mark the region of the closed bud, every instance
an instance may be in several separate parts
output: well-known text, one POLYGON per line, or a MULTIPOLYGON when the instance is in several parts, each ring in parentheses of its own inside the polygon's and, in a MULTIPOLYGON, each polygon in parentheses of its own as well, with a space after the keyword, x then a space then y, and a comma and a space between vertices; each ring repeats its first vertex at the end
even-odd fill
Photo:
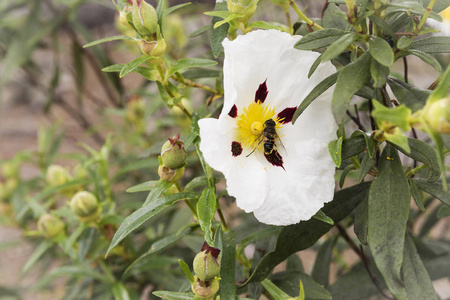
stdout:
POLYGON ((192 290, 196 296, 201 298, 204 299, 212 299, 218 291, 219 289, 219 278, 215 278, 209 281, 203 281, 198 278, 198 276, 194 276, 194 281, 191 286, 192 290))
POLYGON ((145 0, 132 0, 132 18, 133 24, 136 29, 141 36, 151 36, 156 32, 158 20, 156 12, 152 5, 148 4, 145 0))
POLYGON ((52 186, 56 186, 61 185, 67 182, 69 178, 69 175, 66 169, 59 165, 50 165, 47 170, 46 175, 46 180, 48 184, 52 186))
POLYGON ((81 220, 86 221, 91 221, 97 218, 100 212, 100 209, 98 201, 95 195, 86 191, 82 191, 75 194, 72 198, 70 202, 70 206, 72 210, 81 220))
POLYGON ((434 131, 444 134, 450 134, 450 98, 444 98, 437 101, 433 102, 425 112, 425 120, 430 128, 434 131))
POLYGON ((162 146, 161 153, 161 158, 164 165, 169 168, 174 169, 184 166, 186 158, 186 152, 184 148, 184 143, 178 139, 180 139, 180 135, 178 134, 168 141, 162 146))
POLYGON ((59 218, 50 214, 43 214, 39 219, 37 224, 38 228, 38 229, 42 234, 45 237, 50 239, 55 237, 59 234, 64 231, 64 225, 63 221, 59 218))
POLYGON ((16 178, 19 176, 19 170, 18 165, 16 162, 12 161, 8 161, 1 164, 1 170, 2 174, 5 179, 16 178))
POLYGON ((244 23, 247 23, 250 18, 252 17, 256 10, 257 4, 257 0, 227 0, 227 4, 229 12, 233 14, 238 14, 244 16, 238 20, 244 23))
POLYGON ((158 169, 158 174, 162 180, 173 183, 175 183, 179 181, 184 175, 185 169, 184 167, 175 169, 168 168, 167 166, 161 165, 160 165, 158 169))
POLYGON ((210 246, 205 242, 200 252, 195 257, 193 262, 193 266, 194 272, 199 279, 203 281, 207 281, 219 276, 220 272, 220 250, 216 248, 210 246))

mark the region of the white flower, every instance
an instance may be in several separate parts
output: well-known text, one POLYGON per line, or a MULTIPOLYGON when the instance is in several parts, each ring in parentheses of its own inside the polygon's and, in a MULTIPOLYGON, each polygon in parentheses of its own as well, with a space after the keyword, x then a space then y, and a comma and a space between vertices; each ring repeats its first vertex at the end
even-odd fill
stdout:
POLYGON ((442 16, 443 20, 442 22, 429 18, 427 21, 428 25, 434 28, 439 30, 441 32, 440 33, 436 35, 449 36, 450 36, 450 7, 449 7, 439 13, 442 16))
POLYGON ((335 134, 337 127, 331 111, 331 101, 332 89, 319 96, 292 125, 291 120, 297 107, 315 86, 325 78, 335 72, 335 68, 328 62, 320 65, 310 79, 307 78, 308 71, 319 53, 297 50, 292 47, 300 38, 275 30, 252 32, 233 41, 225 40, 223 44, 225 53, 224 70, 224 83, 225 97, 223 110, 218 119, 207 118, 199 121, 201 142, 200 147, 206 161, 211 167, 223 173, 227 181, 227 192, 236 198, 238 206, 248 212, 253 212, 260 222, 276 225, 287 225, 310 219, 324 204, 333 199, 335 166, 328 152, 327 146, 330 141, 336 138, 335 134), (264 123, 270 119, 274 120, 277 138, 264 123))

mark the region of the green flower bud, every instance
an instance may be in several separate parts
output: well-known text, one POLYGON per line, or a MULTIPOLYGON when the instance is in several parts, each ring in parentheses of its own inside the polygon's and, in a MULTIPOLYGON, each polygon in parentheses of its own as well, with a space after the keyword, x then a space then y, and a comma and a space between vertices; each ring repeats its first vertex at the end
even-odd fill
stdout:
POLYGON ((184 167, 175 169, 168 168, 167 166, 161 165, 160 165, 158 169, 158 174, 160 178, 168 182, 175 183, 179 181, 184 175, 185 169, 184 167))
POLYGON ((72 198, 70 202, 70 206, 72 210, 81 220, 86 221, 91 221, 97 218, 100 213, 100 209, 98 201, 95 195, 86 191, 82 191, 75 194, 72 198))
POLYGON ((19 176, 19 170, 18 165, 16 162, 12 161, 8 161, 1 164, 1 171, 4 178, 7 179, 14 178, 18 178, 19 176))
POLYGON ((89 178, 89 173, 87 169, 82 165, 80 164, 78 164, 74 167, 73 172, 73 176, 76 180, 80 180, 89 178))
POLYGON ((48 184, 52 186, 56 186, 61 185, 67 182, 69 178, 69 175, 66 169, 59 165, 50 165, 47 170, 46 175, 46 180, 48 184))
POLYGON ((151 36, 156 32, 158 20, 156 12, 152 5, 148 4, 145 0, 133 0, 132 11, 132 18, 133 24, 136 29, 141 36, 151 36))
MULTIPOLYGON (((167 47, 165 40, 161 35, 159 25, 157 26, 156 37, 156 42, 154 39, 153 41, 141 40, 140 47, 141 51, 143 54, 155 57, 160 58, 164 55, 167 47)), ((151 64, 154 61, 150 60, 151 64)))
POLYGON ((219 276, 220 272, 220 250, 216 248, 210 246, 205 242, 202 247, 201 252, 198 253, 194 259, 193 264, 194 273, 198 276, 199 279, 203 281, 207 281, 219 276))
POLYGON ((212 299, 218 291, 219 289, 219 278, 214 278, 213 280, 209 281, 204 281, 200 280, 197 276, 194 276, 194 283, 192 283, 191 288, 195 295, 203 299, 212 299))
POLYGON ((177 135, 168 141, 162 146, 161 153, 161 157, 163 164, 169 168, 174 169, 184 166, 186 158, 186 152, 184 148, 184 143, 178 139, 181 137, 178 133, 177 135))
POLYGON ((257 1, 255 0, 227 0, 227 4, 229 12, 232 14, 236 14, 243 15, 243 17, 239 19, 238 20, 244 23, 247 23, 250 18, 252 17, 256 10, 257 5, 257 1))
POLYGON ((64 225, 63 221, 59 218, 50 214, 43 214, 39 219, 37 224, 39 232, 40 231, 41 232, 43 236, 49 239, 56 237, 59 234, 64 231, 64 225))
POLYGON ((450 134, 450 98, 444 98, 439 100, 432 103, 428 108, 425 113, 424 118, 428 125, 433 131, 438 132, 444 134, 450 134))

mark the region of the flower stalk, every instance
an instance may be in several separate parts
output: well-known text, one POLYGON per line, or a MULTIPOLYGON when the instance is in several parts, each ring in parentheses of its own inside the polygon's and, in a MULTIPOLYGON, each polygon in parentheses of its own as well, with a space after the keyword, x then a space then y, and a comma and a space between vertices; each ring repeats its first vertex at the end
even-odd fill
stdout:
POLYGON ((318 30, 322 30, 323 28, 307 17, 300 9, 297 5, 294 0, 289 0, 289 3, 290 5, 299 17, 300 19, 304 21, 309 25, 314 28, 318 30))

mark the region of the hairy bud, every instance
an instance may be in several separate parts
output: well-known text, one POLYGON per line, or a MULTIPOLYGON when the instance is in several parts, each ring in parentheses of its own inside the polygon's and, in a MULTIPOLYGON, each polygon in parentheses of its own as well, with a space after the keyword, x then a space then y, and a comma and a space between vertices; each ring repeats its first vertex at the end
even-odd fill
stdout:
POLYGON ((215 278, 209 281, 203 281, 198 278, 198 276, 194 276, 194 281, 191 286, 192 290, 196 296, 201 298, 204 299, 212 299, 218 291, 219 289, 219 279, 215 278))
POLYGON ((50 214, 43 214, 39 219, 37 224, 39 232, 40 231, 41 232, 43 236, 50 239, 55 237, 60 233, 64 231, 64 225, 63 221, 59 218, 50 214))
POLYGON ((75 194, 72 198, 70 202, 70 206, 72 210, 81 220, 86 221, 91 221, 97 218, 100 212, 100 209, 98 201, 95 195, 86 191, 82 191, 75 194))
POLYGON ((175 169, 168 168, 167 166, 161 165, 160 165, 158 169, 158 174, 160 178, 168 182, 175 183, 179 181, 184 175, 185 169, 184 167, 175 169))
POLYGON ((194 259, 193 264, 193 268, 195 273, 201 281, 207 281, 219 276, 220 272, 220 250, 216 248, 210 246, 205 242, 202 247, 201 252, 198 253, 194 259))
POLYGON ((46 175, 46 180, 48 184, 52 186, 56 186, 61 185, 65 183, 69 180, 69 175, 66 169, 63 167, 59 165, 50 165, 47 170, 46 175))
POLYGON ((238 14, 244 16, 241 18, 237 20, 239 20, 244 23, 247 23, 250 18, 252 17, 256 10, 257 5, 257 1, 255 0, 227 0, 227 4, 229 12, 233 14, 238 14))
POLYGON ((161 152, 161 156, 163 164, 167 167, 172 169, 176 169, 184 166, 186 158, 186 152, 184 148, 184 143, 178 139, 181 137, 178 133, 177 135, 165 143, 162 147, 161 152))
POLYGON ((144 0, 140 1, 134 0, 132 2, 132 18, 133 24, 136 29, 140 35, 145 36, 151 36, 156 32, 158 20, 156 12, 153 6, 149 4, 144 0))
POLYGON ((450 134, 450 98, 444 98, 437 101, 433 102, 425 112, 425 120, 430 128, 434 131, 444 134, 450 134))

